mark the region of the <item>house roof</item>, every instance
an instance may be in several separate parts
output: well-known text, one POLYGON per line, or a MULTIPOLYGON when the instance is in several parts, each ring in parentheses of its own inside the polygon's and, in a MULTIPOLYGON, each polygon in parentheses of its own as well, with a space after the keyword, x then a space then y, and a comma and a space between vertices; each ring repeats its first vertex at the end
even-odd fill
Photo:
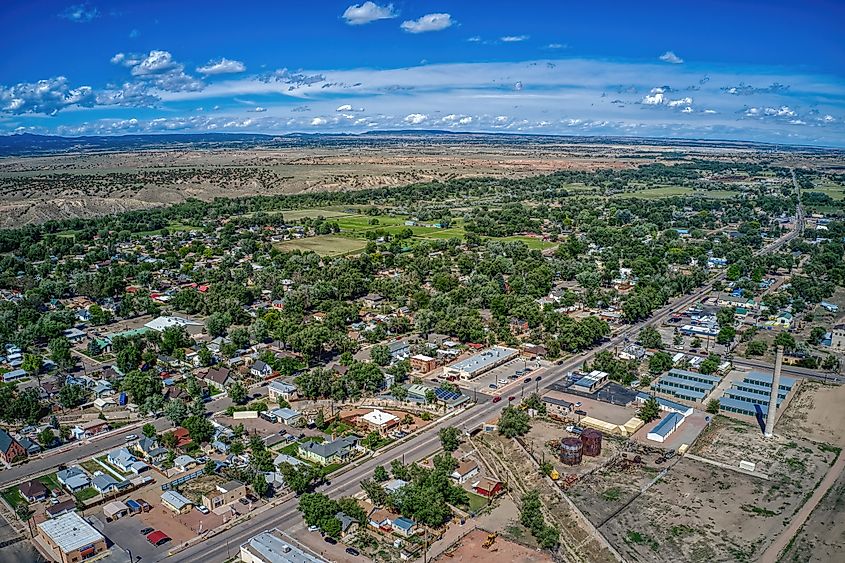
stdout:
POLYGON ((174 464, 178 466, 184 466, 193 463, 197 463, 195 459, 191 456, 184 454, 177 456, 174 460, 174 464))
POLYGON ((94 476, 91 482, 92 486, 93 486, 99 490, 103 490, 117 485, 119 483, 114 478, 106 474, 102 473, 94 476))
POLYGON ((45 485, 39 481, 34 479, 32 480, 23 482, 18 487, 19 491, 24 497, 33 498, 46 495, 48 491, 45 485))
POLYGON ((376 409, 360 417, 370 424, 377 426, 382 426, 399 420, 398 416, 376 409))
POLYGON ((297 391, 297 387, 295 385, 283 382, 278 380, 274 380, 269 384, 268 389, 272 389, 281 393, 291 393, 297 391))
POLYGON ((225 383, 229 378, 229 370, 224 368, 211 368, 205 376, 204 379, 210 380, 221 385, 225 384, 225 383))
POLYGON ((160 499, 176 509, 180 509, 193 504, 193 502, 189 499, 177 492, 172 490, 170 490, 163 492, 160 499))
POLYGON ((347 437, 324 443, 320 443, 311 441, 299 444, 299 448, 314 454, 325 459, 337 454, 343 450, 351 448, 358 441, 357 438, 347 437))
POLYGON ((9 433, 4 430, 0 429, 0 452, 4 453, 8 452, 15 440, 9 433))
POLYGON ((417 524, 415 522, 405 517, 399 517, 392 521, 394 527, 405 530, 409 530, 417 524))
POLYGON ((38 524, 43 533, 52 539, 55 543, 65 554, 104 539, 102 535, 75 512, 70 512, 38 524))

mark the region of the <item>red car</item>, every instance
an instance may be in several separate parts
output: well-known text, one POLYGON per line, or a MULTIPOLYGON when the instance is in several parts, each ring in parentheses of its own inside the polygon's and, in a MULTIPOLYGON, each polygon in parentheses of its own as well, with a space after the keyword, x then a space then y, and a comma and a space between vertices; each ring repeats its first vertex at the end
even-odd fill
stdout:
POLYGON ((160 546, 172 540, 171 538, 164 533, 158 530, 146 535, 147 540, 154 546, 160 546))
POLYGON ((492 402, 495 403, 496 403, 502 400, 502 398, 501 396, 497 396, 493 398, 492 402))

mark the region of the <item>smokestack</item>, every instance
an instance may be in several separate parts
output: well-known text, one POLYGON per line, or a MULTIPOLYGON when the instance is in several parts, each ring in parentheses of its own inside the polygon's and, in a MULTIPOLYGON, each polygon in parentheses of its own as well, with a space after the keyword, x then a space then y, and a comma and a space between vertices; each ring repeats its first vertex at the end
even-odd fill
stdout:
POLYGON ((780 381, 783 357, 783 346, 778 346, 776 352, 776 357, 769 402, 765 429, 764 433, 765 437, 772 437, 775 424, 780 381))

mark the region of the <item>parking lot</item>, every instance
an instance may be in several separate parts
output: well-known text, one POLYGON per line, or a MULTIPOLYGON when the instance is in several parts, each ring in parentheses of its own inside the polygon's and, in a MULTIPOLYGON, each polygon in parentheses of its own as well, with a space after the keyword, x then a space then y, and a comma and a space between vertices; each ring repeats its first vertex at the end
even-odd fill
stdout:
POLYGON ((161 558, 169 548, 193 536, 189 530, 177 530, 184 527, 178 524, 174 525, 162 519, 170 517, 163 514, 154 515, 154 512, 125 517, 106 523, 102 516, 90 517, 91 524, 110 541, 131 552, 133 560, 147 561, 161 558), (161 546, 154 546, 147 541, 146 536, 140 532, 146 528, 152 528, 162 531, 172 538, 171 541, 161 546))
POLYGON ((530 377, 533 382, 536 376, 542 376, 546 363, 533 360, 528 360, 517 358, 484 373, 472 380, 466 381, 457 380, 453 382, 463 389, 469 391, 477 391, 492 395, 515 395, 519 397, 534 391, 534 385, 530 382, 526 385, 525 380, 530 377))

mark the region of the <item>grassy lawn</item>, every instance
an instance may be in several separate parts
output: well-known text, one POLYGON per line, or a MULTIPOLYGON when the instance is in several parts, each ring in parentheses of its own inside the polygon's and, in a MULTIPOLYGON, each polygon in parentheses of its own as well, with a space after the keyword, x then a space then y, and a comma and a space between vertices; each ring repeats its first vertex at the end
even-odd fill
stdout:
POLYGON ((286 221, 295 221, 307 218, 316 218, 320 216, 327 218, 331 218, 348 216, 349 214, 345 212, 328 209, 313 208, 311 209, 289 210, 283 210, 279 212, 286 221))
POLYGON ((78 501, 83 502, 92 498, 93 498, 99 494, 95 488, 91 487, 86 488, 79 491, 74 494, 75 497, 78 501))
POLYGON ((13 486, 8 488, 4 490, 0 494, 9 505, 13 508, 20 503, 25 502, 20 493, 17 486, 13 486))
POLYGON ((103 469, 97 462, 91 459, 81 462, 80 464, 85 470, 92 474, 97 471, 102 471, 103 469))
POLYGON ((492 240, 497 240, 505 242, 524 242, 528 248, 540 250, 556 246, 558 244, 531 237, 521 236, 511 236, 509 237, 496 238, 492 240))
POLYGON ((56 477, 56 473, 39 476, 38 480, 42 482, 48 489, 61 489, 61 486, 56 477))
POLYGON ((679 186, 656 186, 634 191, 614 194, 610 197, 614 199, 623 198, 644 198, 653 199, 666 198, 680 196, 697 196, 706 198, 721 199, 726 199, 740 194, 740 192, 731 190, 695 190, 691 188, 679 186))
POLYGON ((324 235, 282 242, 276 245, 280 250, 285 251, 301 250, 304 251, 313 251, 322 256, 336 256, 356 252, 364 249, 366 245, 366 241, 359 239, 345 237, 333 235, 324 235))
POLYGON ((477 512, 488 504, 488 499, 480 495, 468 491, 469 501, 469 508, 471 512, 477 512))

